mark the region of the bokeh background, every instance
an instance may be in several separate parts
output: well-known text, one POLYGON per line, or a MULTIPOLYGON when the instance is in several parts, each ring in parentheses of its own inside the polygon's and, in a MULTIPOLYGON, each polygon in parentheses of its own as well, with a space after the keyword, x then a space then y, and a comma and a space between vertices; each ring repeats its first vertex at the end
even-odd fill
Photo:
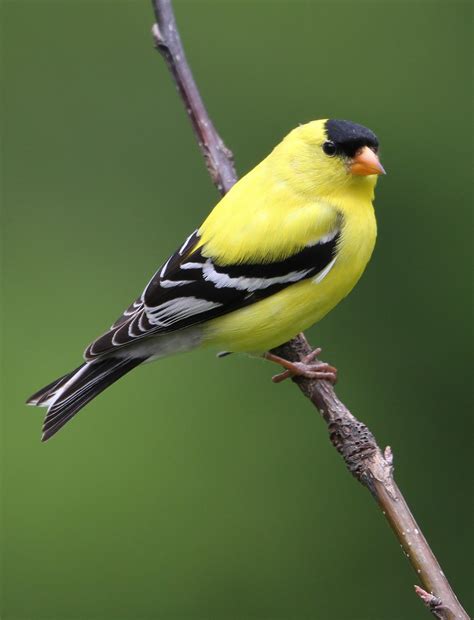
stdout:
MULTIPOLYGON (((412 592, 416 578, 369 494, 348 475, 318 415, 290 383, 274 386, 269 379, 275 370, 266 362, 235 356, 218 361, 211 352, 195 352, 134 371, 93 402, 50 443, 39 443, 43 411, 23 406, 30 393, 78 364, 84 346, 104 329, 141 290, 153 272, 203 218, 217 200, 170 76, 151 42, 152 11, 148 1, 2 1, 3 279, 2 466, 2 619, 7 620, 127 619, 257 620, 409 620, 428 616, 412 592)), ((461 600, 469 606, 472 505, 470 501, 472 387, 471 354, 471 217, 469 61, 470 9, 466 2, 235 2, 176 1, 176 12, 187 54, 216 125, 233 151, 241 174, 255 164, 296 124, 320 117, 350 118, 377 131, 388 174, 377 187, 378 243, 372 262, 354 293, 308 335, 340 369, 339 395, 395 454, 397 479, 461 600)))

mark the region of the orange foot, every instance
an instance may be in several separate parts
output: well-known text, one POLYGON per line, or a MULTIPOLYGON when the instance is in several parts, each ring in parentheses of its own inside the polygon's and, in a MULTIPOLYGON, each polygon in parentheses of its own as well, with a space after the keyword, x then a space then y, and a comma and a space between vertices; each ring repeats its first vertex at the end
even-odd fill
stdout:
POLYGON ((321 348, 317 348, 299 362, 292 362, 284 359, 272 353, 268 352, 264 355, 265 359, 272 361, 282 366, 286 370, 272 377, 273 382, 278 383, 283 381, 288 378, 299 376, 311 379, 327 380, 333 384, 337 382, 337 369, 328 364, 314 359, 321 353, 321 348))

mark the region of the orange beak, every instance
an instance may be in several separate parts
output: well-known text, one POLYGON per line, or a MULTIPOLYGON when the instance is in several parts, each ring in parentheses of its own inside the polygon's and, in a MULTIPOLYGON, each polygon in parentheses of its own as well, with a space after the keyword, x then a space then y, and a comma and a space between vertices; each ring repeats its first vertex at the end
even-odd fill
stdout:
POLYGON ((365 146, 356 153, 350 166, 350 170, 352 174, 361 176, 377 174, 375 175, 386 174, 386 173, 378 158, 377 154, 367 146, 365 146))

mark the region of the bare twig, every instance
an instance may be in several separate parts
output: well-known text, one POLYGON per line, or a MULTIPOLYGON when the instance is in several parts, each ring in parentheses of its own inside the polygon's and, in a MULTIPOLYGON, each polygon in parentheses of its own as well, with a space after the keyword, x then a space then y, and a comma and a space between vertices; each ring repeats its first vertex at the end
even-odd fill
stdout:
MULTIPOLYGON (((470 620, 457 599, 393 478, 393 456, 389 446, 382 452, 370 430, 354 416, 337 397, 331 384, 326 381, 317 381, 295 376, 293 380, 320 412, 327 424, 331 441, 343 458, 350 472, 369 489, 376 500, 402 546, 405 553, 427 591, 415 585, 416 592, 434 616, 441 620, 470 620)), ((157 23, 152 30, 156 46, 164 58, 172 74, 190 118, 202 152, 213 181, 222 195, 226 193, 237 180, 231 152, 227 149, 212 123, 205 108, 187 62, 177 28, 170 0, 152 0, 157 23)), ((301 334, 289 342, 275 349, 275 353, 291 361, 299 361, 312 352, 305 336, 301 334)))
POLYGON ((211 177, 219 192, 223 195, 230 189, 237 179, 232 152, 227 148, 214 127, 207 112, 186 59, 170 0, 153 1, 153 6, 157 22, 154 25, 152 29, 155 45, 164 58, 172 74, 188 114, 191 120, 196 137, 211 177))
MULTIPOLYGON (((298 377, 292 380, 297 383, 303 393, 319 410, 327 424, 331 441, 342 456, 350 472, 370 490, 398 539, 406 556, 415 570, 422 584, 431 594, 427 595, 431 600, 423 599, 434 616, 443 620, 452 620, 457 619, 468 620, 468 616, 457 599, 435 556, 422 533, 393 477, 393 455, 389 446, 382 452, 370 430, 354 416, 337 397, 331 384, 326 381, 316 381, 298 377)), ((311 352, 311 348, 302 334, 298 337, 278 348, 278 354, 292 361, 300 360, 311 352)), ((415 591, 421 597, 420 592, 425 592, 420 588, 415 591)))

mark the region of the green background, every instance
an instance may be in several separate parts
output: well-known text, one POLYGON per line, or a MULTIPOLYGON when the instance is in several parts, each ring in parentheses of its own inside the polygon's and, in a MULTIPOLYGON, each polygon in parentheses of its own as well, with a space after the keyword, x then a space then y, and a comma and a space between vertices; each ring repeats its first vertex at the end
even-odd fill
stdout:
MULTIPOLYGON (((272 385, 270 363, 236 356, 217 361, 211 352, 195 352, 134 371, 93 402, 50 443, 39 443, 43 411, 22 405, 29 394, 79 363, 82 350, 140 292, 155 269, 201 221, 217 199, 172 82, 151 41, 152 10, 148 1, 3 1, 2 141, 3 145, 3 307, 2 561, 2 620, 128 619, 405 620, 428 617, 412 591, 416 577, 367 491, 354 481, 329 443, 324 423, 292 384, 272 385)), ((216 126, 234 152, 240 173, 254 166, 294 125, 319 117, 349 118, 370 126, 379 136, 387 175, 378 185, 376 204, 380 232, 373 261, 353 294, 308 335, 340 371, 339 395, 395 454, 397 480, 461 600, 469 606, 472 510, 467 489, 471 469, 471 217, 469 61, 470 10, 466 2, 176 2, 177 17, 189 59, 216 126)))

